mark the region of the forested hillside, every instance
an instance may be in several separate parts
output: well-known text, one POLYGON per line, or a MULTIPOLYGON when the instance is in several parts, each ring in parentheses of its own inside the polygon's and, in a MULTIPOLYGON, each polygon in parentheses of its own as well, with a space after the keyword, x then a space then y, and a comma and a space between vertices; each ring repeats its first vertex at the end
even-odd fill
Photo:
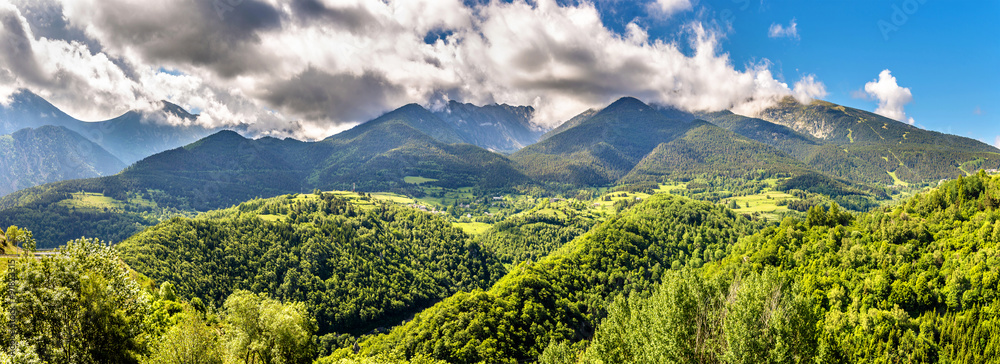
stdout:
POLYGON ((496 224, 486 232, 476 237, 476 241, 495 252, 498 259, 505 265, 514 266, 527 261, 538 261, 577 237, 587 232, 598 221, 584 216, 574 215, 562 217, 538 212, 529 212, 525 214, 515 215, 496 224))
POLYGON ((854 216, 832 208, 813 208, 804 220, 790 219, 739 242, 727 258, 693 271, 671 275, 651 298, 620 299, 586 351, 560 350, 563 359, 589 361, 657 362, 666 358, 687 362, 773 362, 790 361, 849 362, 992 362, 999 353, 997 306, 998 302, 997 261, 991 256, 1000 242, 1000 178, 980 174, 950 182, 897 206, 854 216))
POLYGON ((171 282, 182 299, 197 298, 208 304, 218 306, 237 289, 263 294, 286 301, 302 302, 319 323, 319 334, 348 333, 361 335, 381 326, 390 327, 421 309, 456 292, 488 287, 502 276, 504 269, 490 251, 483 248, 445 220, 424 212, 365 201, 359 204, 328 194, 316 195, 290 195, 246 202, 230 209, 212 212, 193 219, 176 218, 146 230, 118 245, 123 260, 138 272, 158 282, 171 282))
POLYGON ((719 176, 751 180, 802 174, 810 170, 805 165, 787 154, 773 147, 748 139, 726 130, 703 121, 695 121, 683 136, 672 141, 660 144, 641 160, 621 181, 625 182, 682 180, 701 175, 719 176))
POLYGON ((457 295, 416 316, 415 320, 367 343, 366 352, 395 351, 411 355, 422 353, 452 362, 539 360, 546 363, 601 362, 715 362, 738 363, 783 362, 988 362, 998 354, 996 306, 998 301, 997 261, 990 256, 1000 241, 1000 178, 980 174, 955 180, 894 206, 862 214, 847 213, 836 205, 812 208, 803 219, 789 218, 749 236, 726 238, 744 226, 729 218, 718 219, 686 210, 699 204, 681 199, 653 199, 596 228, 543 261, 517 269, 488 291, 457 295), (695 243, 714 236, 722 245, 707 244, 700 257, 675 248, 677 232, 647 235, 645 228, 657 231, 663 217, 645 215, 686 211, 693 219, 704 218, 698 226, 715 226, 721 230, 695 236, 695 243), (617 288, 608 289, 608 281, 592 279, 600 272, 618 278, 617 288), (658 251, 665 255, 637 260, 634 253, 658 251), (630 218, 640 218, 648 228, 628 226, 630 218), (612 268, 600 265, 605 258, 616 263, 612 268), (585 243, 590 241, 605 243, 599 248, 585 243), (599 260, 601 250, 611 255, 599 260), (622 237, 632 242, 621 246, 622 237))
POLYGON ((93 142, 66 128, 51 126, 45 126, 35 129, 22 129, 10 135, 0 136, 0 168, 6 172, 0 175, 0 196, 8 194, 17 190, 57 181, 105 176, 117 173, 126 167, 123 162, 93 142))
POLYGON ((809 135, 800 133, 788 127, 763 120, 735 114, 728 111, 720 111, 720 112, 700 114, 699 117, 721 127, 753 140, 770 145, 787 153, 800 160, 807 160, 818 146, 822 145, 823 141, 809 135))
POLYGON ((551 340, 577 341, 589 338, 606 312, 607 306, 617 295, 646 292, 657 284, 666 271, 686 266, 699 267, 707 262, 724 258, 738 238, 755 230, 755 224, 722 207, 666 195, 659 195, 598 226, 537 263, 519 265, 489 290, 460 293, 419 314, 411 321, 386 334, 367 341, 363 346, 363 352, 398 351, 408 356, 423 354, 456 363, 532 361, 539 356, 551 340))
POLYGON ((804 134, 808 134, 822 141, 827 147, 817 149, 811 154, 795 154, 803 161, 820 171, 861 183, 894 184, 898 180, 911 183, 935 182, 942 179, 949 179, 961 174, 970 174, 981 168, 992 169, 1000 167, 1000 150, 994 147, 973 139, 926 130, 872 113, 817 100, 807 105, 797 102, 794 98, 788 97, 775 106, 765 110, 760 117, 765 120, 788 127, 804 134))

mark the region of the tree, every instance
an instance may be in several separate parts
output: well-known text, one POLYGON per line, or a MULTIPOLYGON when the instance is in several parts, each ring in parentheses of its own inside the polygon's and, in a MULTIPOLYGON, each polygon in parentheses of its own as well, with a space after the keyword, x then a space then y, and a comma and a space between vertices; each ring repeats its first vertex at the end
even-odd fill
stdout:
POLYGON ((7 230, 5 234, 1 234, 6 245, 13 248, 17 248, 19 247, 24 250, 31 252, 35 250, 36 243, 33 237, 32 232, 12 225, 7 230))
MULTIPOLYGON (((67 243, 56 256, 37 259, 29 255, 23 255, 14 262, 11 274, 3 275, 3 286, 9 287, 10 303, 0 325, 4 332, 3 337, 23 348, 32 348, 43 362, 58 363, 135 363, 144 352, 147 327, 143 319, 149 311, 148 297, 130 275, 128 268, 121 262, 115 250, 97 240, 80 239, 67 243)), ((22 236, 27 242, 31 234, 18 235, 24 231, 12 228, 7 231, 20 231, 7 236, 22 236)))
POLYGON ((233 293, 224 303, 226 326, 226 345, 231 359, 244 363, 280 364, 293 363, 310 363, 315 357, 315 349, 311 339, 316 329, 315 321, 307 312, 303 303, 284 303, 242 290, 233 293))
POLYGON ((208 326, 199 313, 192 308, 188 308, 179 316, 179 322, 168 330, 160 339, 150 358, 146 363, 151 364, 222 364, 224 356, 216 329, 208 326))

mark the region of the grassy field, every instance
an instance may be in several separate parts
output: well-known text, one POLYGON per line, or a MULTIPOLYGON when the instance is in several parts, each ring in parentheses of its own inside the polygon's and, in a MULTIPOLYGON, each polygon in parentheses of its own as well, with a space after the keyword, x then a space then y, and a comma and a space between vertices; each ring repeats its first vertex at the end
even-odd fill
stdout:
POLYGON ((404 182, 410 184, 414 184, 419 185, 427 182, 431 182, 438 181, 437 179, 427 178, 419 176, 405 176, 404 178, 404 182))
POLYGON ((154 208, 157 206, 155 202, 141 198, 131 198, 126 202, 121 201, 104 195, 100 193, 81 192, 71 194, 71 198, 60 201, 59 205, 78 210, 89 211, 98 211, 118 209, 123 209, 127 206, 146 208, 154 208))
POLYGON ((894 184, 894 185, 898 186, 902 186, 905 187, 909 185, 908 183, 898 178, 895 172, 886 172, 893 178, 894 184))
POLYGON ((74 208, 78 210, 91 210, 95 211, 107 209, 114 209, 122 207, 122 202, 98 193, 90 193, 84 192, 82 193, 73 193, 70 199, 60 201, 59 204, 67 207, 68 208, 74 208))
POLYGON ((479 222, 454 222, 453 225, 461 229, 465 232, 470 235, 477 235, 481 234, 490 229, 493 226, 490 224, 479 222))
POLYGON ((786 206, 777 206, 778 201, 787 200, 792 200, 797 199, 793 196, 782 192, 774 191, 769 191, 758 194, 745 196, 732 197, 721 202, 728 205, 735 200, 737 208, 734 211, 742 213, 761 213, 770 218, 776 218, 778 213, 790 211, 786 206))
POLYGON ((425 196, 416 199, 416 202, 425 206, 441 208, 452 205, 453 203, 464 200, 467 201, 472 199, 475 197, 471 188, 464 188, 456 190, 445 190, 440 187, 422 186, 425 196))
POLYGON ((288 216, 284 215, 275 215, 265 214, 263 215, 258 215, 256 216, 265 221, 272 222, 276 222, 288 216))
POLYGON ((396 203, 403 204, 412 204, 416 202, 416 200, 406 196, 398 194, 385 192, 379 192, 375 193, 371 193, 372 198, 376 200, 396 203))

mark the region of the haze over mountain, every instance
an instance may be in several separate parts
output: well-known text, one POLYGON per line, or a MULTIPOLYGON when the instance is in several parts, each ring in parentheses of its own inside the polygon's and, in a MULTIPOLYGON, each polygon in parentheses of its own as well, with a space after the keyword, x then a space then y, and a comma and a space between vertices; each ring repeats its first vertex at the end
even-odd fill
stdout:
POLYGON ((542 127, 531 123, 535 111, 532 107, 503 105, 492 104, 481 107, 466 103, 459 103, 455 101, 451 101, 441 110, 434 113, 439 117, 449 123, 465 142, 479 146, 488 150, 505 153, 510 153, 537 142, 546 129, 542 127))
POLYGON ((35 128, 47 125, 61 126, 80 134, 110 152, 127 165, 154 154, 188 144, 208 135, 219 129, 206 128, 195 122, 197 116, 189 113, 179 106, 163 101, 163 108, 157 112, 130 111, 115 118, 96 122, 85 122, 72 117, 39 96, 27 90, 22 90, 12 96, 11 102, 6 106, 0 106, 0 133, 10 133, 25 128, 35 128), (172 125, 168 123, 167 118, 172 118, 185 125, 172 125))
POLYGON ((4 171, 0 176, 0 197, 20 189, 31 187, 46 183, 72 179, 91 178, 115 174, 126 166, 123 162, 96 144, 74 132, 61 126, 42 126, 35 129, 27 128, 16 131, 12 134, 0 136, 0 170, 4 171))

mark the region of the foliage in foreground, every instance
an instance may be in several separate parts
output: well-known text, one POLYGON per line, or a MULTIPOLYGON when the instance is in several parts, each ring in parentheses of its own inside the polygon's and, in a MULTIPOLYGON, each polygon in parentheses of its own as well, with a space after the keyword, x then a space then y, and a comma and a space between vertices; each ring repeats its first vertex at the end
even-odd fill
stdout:
POLYGON ((9 262, 9 269, 0 282, 9 290, 0 319, 0 341, 16 343, 14 357, 29 363, 33 358, 52 363, 80 363, 103 362, 130 363, 143 353, 149 340, 149 328, 145 320, 150 311, 150 300, 132 277, 130 271, 119 259, 113 249, 97 240, 80 239, 67 243, 56 256, 35 259, 29 252, 9 262))

